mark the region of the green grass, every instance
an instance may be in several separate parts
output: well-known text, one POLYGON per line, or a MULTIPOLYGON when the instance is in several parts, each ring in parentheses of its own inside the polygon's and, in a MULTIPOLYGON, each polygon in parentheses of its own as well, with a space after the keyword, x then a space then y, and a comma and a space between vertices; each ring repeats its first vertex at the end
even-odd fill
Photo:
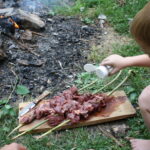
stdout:
POLYGON ((88 20, 98 19, 96 18, 100 15, 98 14, 104 14, 107 16, 108 20, 108 21, 114 28, 114 29, 120 33, 125 34, 127 34, 129 30, 129 20, 134 17, 137 12, 150 0, 126 0, 126 3, 123 5, 121 5, 117 2, 120 0, 76 0, 75 4, 73 7, 62 9, 63 8, 58 8, 55 10, 59 13, 66 15, 79 15, 82 19, 84 21, 88 23, 92 22, 88 20), (80 7, 81 9, 82 7, 86 8, 82 11, 80 11, 80 7))

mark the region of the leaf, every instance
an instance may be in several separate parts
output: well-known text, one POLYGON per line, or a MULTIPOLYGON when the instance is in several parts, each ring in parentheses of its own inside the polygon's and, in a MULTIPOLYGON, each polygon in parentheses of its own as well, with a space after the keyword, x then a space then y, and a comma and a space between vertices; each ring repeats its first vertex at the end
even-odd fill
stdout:
POLYGON ((136 100, 138 96, 138 94, 134 92, 135 93, 131 93, 129 97, 130 97, 130 99, 132 102, 136 100))
POLYGON ((8 132, 10 129, 9 128, 5 126, 5 128, 4 126, 2 130, 6 132, 8 132))
POLYGON ((12 116, 15 116, 16 114, 14 110, 12 110, 14 109, 10 110, 9 114, 12 116))
POLYGON ((126 88, 127 94, 129 94, 136 91, 135 90, 133 87, 129 86, 126 88))
POLYGON ((0 101, 0 105, 3 105, 8 103, 10 101, 7 99, 1 99, 0 101))
POLYGON ((0 120, 3 116, 3 111, 0 111, 0 120))
POLYGON ((29 90, 26 86, 21 85, 17 85, 16 93, 19 95, 25 95, 31 92, 29 90))
POLYGON ((5 108, 8 110, 12 108, 10 105, 5 105, 5 108))

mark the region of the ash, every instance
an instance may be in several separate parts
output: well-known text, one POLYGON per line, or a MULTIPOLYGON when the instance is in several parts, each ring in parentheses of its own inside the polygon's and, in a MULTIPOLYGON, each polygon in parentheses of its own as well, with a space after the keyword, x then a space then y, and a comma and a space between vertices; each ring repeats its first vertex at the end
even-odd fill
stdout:
MULTIPOLYGON (((23 41, 26 43, 30 44, 30 46, 35 46, 35 52, 39 54, 40 56, 35 55, 26 51, 21 50, 15 42, 9 38, 5 36, 0 36, 1 45, 5 51, 8 56, 6 60, 1 62, 0 69, 0 99, 8 97, 16 83, 16 79, 18 76, 18 80, 17 84, 21 84, 27 86, 31 92, 30 94, 33 98, 37 96, 47 89, 53 90, 51 96, 55 95, 65 89, 71 86, 76 78, 77 74, 83 71, 83 66, 87 61, 87 55, 90 49, 90 41, 96 37, 101 35, 101 30, 95 26, 86 26, 77 18, 73 17, 69 17, 55 16, 56 17, 43 16, 46 22, 46 29, 40 32, 45 36, 34 35, 30 41, 23 41)), ((12 103, 20 98, 14 91, 11 98, 12 103)))

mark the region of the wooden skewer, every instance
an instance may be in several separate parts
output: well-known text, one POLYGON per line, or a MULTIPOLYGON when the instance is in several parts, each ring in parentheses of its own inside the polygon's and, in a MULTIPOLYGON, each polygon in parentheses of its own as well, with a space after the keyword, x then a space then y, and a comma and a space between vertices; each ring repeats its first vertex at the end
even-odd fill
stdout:
POLYGON ((23 126, 25 125, 21 124, 19 125, 11 131, 8 135, 9 136, 15 132, 17 130, 23 126))
POLYGON ((44 35, 44 34, 32 31, 31 30, 32 33, 39 36, 46 37, 46 35, 44 35))
POLYGON ((126 82, 126 81, 130 76, 132 72, 132 70, 130 70, 129 69, 128 74, 123 80, 120 84, 117 84, 119 85, 115 87, 107 96, 109 96, 113 94, 121 85, 122 87, 122 84, 126 82))
POLYGON ((35 129, 48 121, 48 120, 49 119, 45 120, 39 123, 30 129, 27 130, 22 133, 17 135, 18 136, 16 136, 11 139, 16 139, 21 136, 33 130, 34 129, 35 129))
POLYGON ((70 123, 70 120, 66 120, 64 121, 55 127, 51 129, 45 133, 43 134, 39 137, 37 139, 43 138, 45 136, 49 134, 53 131, 62 127, 68 123, 69 121, 70 123))
MULTIPOLYGON (((53 131, 63 126, 69 122, 71 121, 69 120, 67 120, 63 122, 57 126, 51 129, 45 133, 43 134, 39 137, 38 138, 38 139, 42 138, 47 135, 51 133, 53 131)), ((132 72, 132 70, 130 70, 129 69, 128 74, 121 83, 108 94, 108 96, 109 96, 115 92, 124 82, 128 79, 132 72)), ((117 78, 118 80, 119 75, 120 77, 121 72, 120 70, 120 72, 116 77, 116 78, 106 85, 109 85, 115 81, 117 78)))
MULTIPOLYGON (((122 72, 121 70, 116 77, 111 81, 105 85, 101 88, 96 91, 97 92, 92 94, 95 94, 99 92, 105 88, 106 87, 110 85, 117 80, 120 76, 122 72)), ((99 79, 97 79, 95 80, 89 84, 80 89, 79 88, 79 92, 87 88, 88 87, 89 87, 97 82, 99 79)))
POLYGON ((115 78, 101 88, 99 89, 95 92, 92 94, 95 94, 101 91, 108 86, 115 82, 120 76, 122 72, 123 71, 120 71, 115 78))
MULTIPOLYGON (((51 92, 50 90, 47 90, 45 91, 39 96, 35 99, 33 100, 36 101, 41 100, 42 99, 49 95, 51 92)), ((21 124, 18 126, 9 133, 8 136, 9 136, 15 132, 17 130, 23 126, 25 125, 23 124, 21 124)))
POLYGON ((79 88, 79 92, 94 84, 99 80, 97 79, 95 80, 89 84, 80 89, 79 88))

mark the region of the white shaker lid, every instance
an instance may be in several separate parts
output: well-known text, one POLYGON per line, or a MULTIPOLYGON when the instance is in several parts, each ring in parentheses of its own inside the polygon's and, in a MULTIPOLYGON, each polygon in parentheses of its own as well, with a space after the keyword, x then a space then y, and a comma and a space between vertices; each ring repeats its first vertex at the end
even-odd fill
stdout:
POLYGON ((95 71, 97 67, 92 64, 85 64, 84 66, 84 70, 90 73, 94 72, 95 71))
POLYGON ((106 67, 104 66, 99 66, 96 70, 96 74, 99 78, 103 78, 107 77, 109 73, 106 67))

